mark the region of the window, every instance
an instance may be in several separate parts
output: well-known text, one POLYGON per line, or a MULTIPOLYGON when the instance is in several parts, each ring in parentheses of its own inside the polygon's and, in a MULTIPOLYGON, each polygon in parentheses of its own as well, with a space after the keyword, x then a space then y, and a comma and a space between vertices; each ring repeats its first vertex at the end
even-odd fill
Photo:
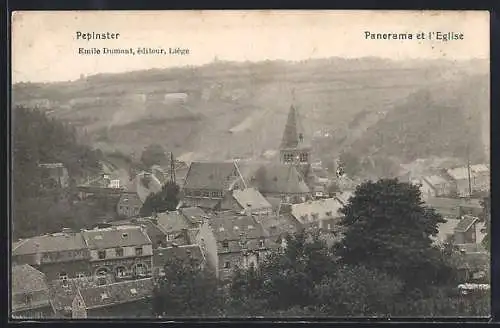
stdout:
POLYGON ((141 276, 141 275, 145 275, 146 273, 146 268, 142 263, 138 263, 135 267, 135 274, 141 276))
POLYGON ((301 153, 300 156, 300 162, 308 162, 308 154, 306 153, 301 153))
POLYGON ((106 257, 106 251, 104 250, 100 251, 98 251, 98 258, 101 259, 105 259, 106 257))
POLYGON ((293 154, 287 153, 285 154, 284 155, 284 161, 287 162, 293 162, 293 156, 294 158, 293 154))
POLYGON ((225 262, 224 263, 224 269, 229 269, 230 267, 230 263, 231 262, 227 261, 225 262))
POLYGON ((332 211, 328 211, 324 214, 326 214, 326 216, 332 216, 332 211))
POLYGON ((106 285, 106 278, 102 277, 100 277, 97 279, 97 283, 99 286, 106 285))
POLYGON ((67 273, 63 272, 61 273, 59 273, 59 279, 62 280, 67 280, 68 278, 68 277, 67 273))
POLYGON ((76 278, 85 278, 85 274, 80 272, 79 273, 78 272, 76 276, 78 277, 76 278))
POLYGON ((30 294, 26 294, 24 295, 25 297, 25 303, 27 304, 31 304, 32 300, 32 295, 30 294))
POLYGON ((223 244, 223 248, 228 248, 229 246, 229 242, 226 240, 224 240, 222 244, 223 244))
POLYGON ((262 238, 259 242, 259 247, 263 248, 265 246, 265 242, 262 238))
POLYGON ((118 257, 122 257, 124 255, 124 251, 123 248, 116 248, 115 250, 117 258, 118 257))
POLYGON ((116 269, 116 273, 117 277, 121 278, 126 276, 126 269, 123 267, 119 267, 116 269))
POLYGON ((242 248, 246 248, 247 246, 247 241, 245 240, 241 240, 239 243, 242 248))
POLYGON ((143 255, 143 251, 142 247, 137 247, 136 246, 135 251, 136 256, 141 256, 143 255))

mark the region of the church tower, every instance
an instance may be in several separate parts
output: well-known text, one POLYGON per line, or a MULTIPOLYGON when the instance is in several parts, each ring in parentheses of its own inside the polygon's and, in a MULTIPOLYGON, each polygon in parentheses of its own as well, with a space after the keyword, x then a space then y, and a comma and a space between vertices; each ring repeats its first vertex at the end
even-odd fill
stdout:
POLYGON ((296 108, 292 105, 289 112, 280 147, 280 162, 284 164, 290 164, 305 168, 310 166, 312 146, 307 139, 296 108))

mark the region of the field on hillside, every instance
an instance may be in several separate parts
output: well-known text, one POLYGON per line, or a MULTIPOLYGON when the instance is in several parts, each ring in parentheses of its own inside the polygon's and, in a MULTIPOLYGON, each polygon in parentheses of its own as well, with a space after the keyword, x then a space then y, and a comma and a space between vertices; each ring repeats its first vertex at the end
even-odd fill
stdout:
MULTIPOLYGON (((392 111, 414 105, 408 103, 408 97, 420 90, 441 90, 436 97, 452 107, 458 104, 468 104, 480 113, 484 112, 483 93, 474 91, 475 84, 464 84, 472 72, 484 71, 484 63, 470 62, 461 63, 444 61, 394 62, 372 58, 353 60, 334 58, 293 63, 280 61, 256 63, 231 63, 219 62, 203 66, 93 76, 73 82, 37 85, 25 84, 13 86, 13 102, 19 104, 42 102, 49 103, 50 115, 70 123, 86 133, 92 144, 106 151, 117 150, 137 157, 148 144, 157 143, 178 156, 191 152, 191 159, 225 159, 235 157, 257 157, 267 150, 278 148, 289 108, 292 103, 297 106, 303 119, 303 125, 310 136, 319 131, 337 131, 338 138, 329 143, 328 152, 333 156, 342 149, 353 145, 364 150, 365 144, 373 138, 370 128, 377 129, 400 124, 399 120, 406 120, 406 115, 396 115, 396 123, 390 119, 377 128, 378 122, 385 119, 392 111), (187 96, 179 101, 167 100, 169 93, 181 93, 187 96), (479 98, 469 97, 462 91, 462 99, 455 95, 461 90, 470 90, 479 98)), ((398 153, 398 144, 390 145, 391 152, 398 153)))

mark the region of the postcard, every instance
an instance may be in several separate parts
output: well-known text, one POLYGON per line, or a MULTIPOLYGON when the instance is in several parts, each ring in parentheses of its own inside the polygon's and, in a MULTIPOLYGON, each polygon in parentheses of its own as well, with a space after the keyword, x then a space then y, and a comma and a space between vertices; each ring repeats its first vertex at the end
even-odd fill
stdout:
POLYGON ((310 318, 366 317, 392 318, 490 317, 490 56, 489 13, 485 11, 407 11, 261 10, 231 11, 188 10, 184 11, 17 11, 11 16, 12 143, 11 320, 131 319, 226 318, 310 318))

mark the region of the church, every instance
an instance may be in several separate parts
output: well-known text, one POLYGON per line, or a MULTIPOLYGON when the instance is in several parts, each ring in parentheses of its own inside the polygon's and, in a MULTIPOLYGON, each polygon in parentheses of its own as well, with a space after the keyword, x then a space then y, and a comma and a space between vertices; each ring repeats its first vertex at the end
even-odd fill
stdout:
POLYGON ((292 105, 289 110, 279 150, 279 158, 273 162, 243 161, 209 162, 192 162, 186 176, 183 188, 184 202, 194 206, 202 206, 207 205, 207 209, 217 210, 224 199, 238 189, 254 188, 272 203, 300 203, 312 198, 312 186, 314 179, 311 172, 311 157, 312 147, 306 135, 296 107, 292 105))

